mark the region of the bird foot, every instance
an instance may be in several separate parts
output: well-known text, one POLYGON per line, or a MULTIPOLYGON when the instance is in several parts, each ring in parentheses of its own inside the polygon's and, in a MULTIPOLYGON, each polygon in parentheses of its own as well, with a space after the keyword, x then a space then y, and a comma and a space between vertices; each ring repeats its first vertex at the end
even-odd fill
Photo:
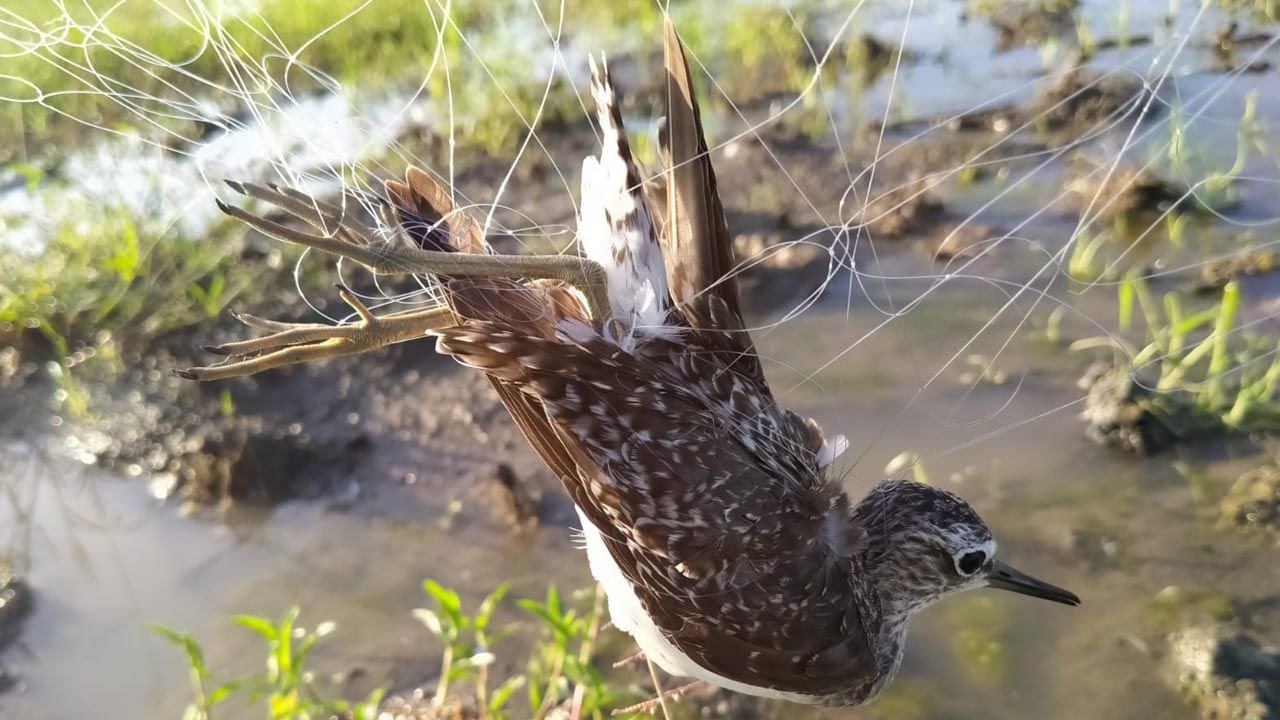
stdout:
POLYGON ((612 669, 617 669, 643 661, 646 659, 644 652, 640 651, 632 655, 619 660, 612 664, 612 669))
MULTIPOLYGON (((426 250, 411 241, 389 201, 379 198, 366 209, 382 219, 374 226, 357 221, 353 208, 324 201, 287 187, 227 181, 227 186, 239 194, 274 205, 312 228, 314 232, 298 229, 218 200, 218 207, 226 214, 271 237, 358 262, 376 274, 412 273, 444 277, 500 278, 569 284, 581 293, 593 318, 606 318, 609 309, 604 270, 590 259, 569 255, 501 255, 489 253, 478 228, 473 228, 472 240, 454 251, 426 250)), ((248 326, 270 333, 257 338, 204 348, 209 352, 233 358, 229 363, 178 370, 174 374, 187 379, 205 381, 247 376, 278 367, 357 354, 418 337, 457 321, 450 309, 439 306, 413 312, 376 316, 350 291, 339 286, 340 296, 358 317, 350 324, 284 323, 241 314, 235 317, 248 326)), ((389 182, 399 193, 391 193, 391 203, 403 202, 407 186, 389 182)), ((410 185, 423 183, 421 171, 410 171, 410 185)))
POLYGON ((218 200, 218 206, 221 211, 272 237, 358 262, 376 274, 422 274, 455 277, 472 277, 559 281, 573 286, 583 294, 593 318, 608 318, 607 278, 599 263, 575 255, 507 255, 426 250, 403 238, 404 231, 393 217, 386 202, 380 200, 375 211, 384 218, 377 227, 361 227, 353 221, 347 209, 312 197, 293 189, 249 183, 227 182, 230 188, 249 197, 271 203, 314 228, 317 232, 305 232, 218 200))
POLYGON ((612 711, 612 716, 621 716, 639 713, 651 713, 664 706, 666 700, 678 700, 687 692, 705 683, 699 680, 688 683, 679 687, 661 692, 658 696, 633 705, 612 711))
POLYGON ((359 354, 395 343, 422 337, 431 330, 447 326, 455 321, 449 308, 437 307, 421 311, 385 316, 376 316, 346 287, 338 286, 339 295, 358 317, 354 323, 339 325, 277 322, 239 313, 234 317, 254 329, 269 331, 265 336, 202 348, 209 353, 233 358, 225 364, 176 370, 175 374, 185 379, 207 381, 247 376, 278 367, 359 354))

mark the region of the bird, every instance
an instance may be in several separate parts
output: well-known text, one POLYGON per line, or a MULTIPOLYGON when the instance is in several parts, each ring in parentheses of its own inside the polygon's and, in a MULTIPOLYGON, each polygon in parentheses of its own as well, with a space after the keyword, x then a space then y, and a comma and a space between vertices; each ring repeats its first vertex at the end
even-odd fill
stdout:
POLYGON ((908 623, 923 607, 962 591, 988 586, 1068 605, 1079 605, 1078 596, 999 561, 994 534, 969 504, 949 491, 903 478, 882 481, 854 503, 833 466, 846 441, 776 402, 742 314, 735 279, 735 257, 682 41, 669 18, 665 24, 664 59, 667 114, 658 136, 662 172, 655 182, 641 176, 631 151, 607 62, 592 62, 590 88, 601 138, 599 154, 583 160, 578 232, 581 255, 495 254, 478 222, 454 204, 449 189, 424 170, 412 166, 377 198, 362 198, 376 219, 363 222, 343 206, 283 186, 231 182, 233 191, 275 205, 313 227, 310 233, 220 201, 222 211, 269 235, 362 263, 375 273, 413 273, 437 279, 445 301, 439 307, 376 315, 345 287, 338 290, 357 320, 338 325, 275 322, 246 315, 239 319, 268 335, 206 348, 229 362, 177 371, 184 378, 207 381, 242 376, 278 367, 370 351, 397 342, 433 336, 440 352, 484 373, 515 422, 573 501, 582 524, 590 570, 605 591, 612 624, 634 639, 646 659, 666 673, 742 693, 808 704, 857 705, 877 697, 901 666, 908 623))

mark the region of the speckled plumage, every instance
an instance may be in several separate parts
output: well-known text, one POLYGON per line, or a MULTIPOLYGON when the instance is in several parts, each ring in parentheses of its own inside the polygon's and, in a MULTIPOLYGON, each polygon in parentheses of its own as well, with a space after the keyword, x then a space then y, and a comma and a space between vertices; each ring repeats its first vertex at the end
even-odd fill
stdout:
POLYGON ((667 121, 659 141, 665 170, 656 181, 643 183, 628 146, 616 93, 603 66, 594 66, 591 88, 602 130, 601 154, 584 162, 579 236, 585 257, 502 255, 488 247, 479 224, 453 204, 451 192, 417 167, 386 184, 376 226, 364 225, 335 204, 286 187, 229 181, 232 192, 272 204, 315 231, 299 229, 219 200, 220 210, 273 237, 360 263, 374 273, 423 273, 441 280, 447 305, 378 315, 344 286, 338 292, 357 320, 333 326, 238 317, 268 334, 205 348, 228 362, 174 371, 184 378, 209 381, 250 375, 279 367, 360 353, 434 334, 442 351, 486 374, 510 414, 578 507, 591 570, 605 589, 614 623, 633 637, 649 660, 669 672, 751 694, 811 703, 856 704, 873 697, 890 681, 900 662, 908 619, 918 610, 949 593, 987 585, 1074 605, 1079 598, 995 561, 996 543, 979 516, 957 496, 922 484, 885 481, 854 505, 828 470, 847 443, 776 403, 739 311, 732 249, 681 43, 668 22, 665 43, 667 121))
MULTIPOLYGON (((611 318, 590 318, 576 292, 555 284, 475 278, 447 280, 447 297, 459 324, 434 331, 442 352, 487 373, 518 425, 567 490, 583 519, 593 572, 607 589, 614 620, 663 669, 749 693, 804 702, 858 704, 879 693, 900 663, 906 624, 912 613, 950 591, 986 584, 996 546, 986 526, 962 500, 939 489, 908 482, 884 482, 855 506, 827 470, 844 440, 827 441, 817 424, 777 405, 739 312, 731 246, 681 44, 668 25, 666 47, 668 121, 661 141, 666 197, 647 197, 631 156, 608 69, 593 67, 592 89, 604 135, 601 156, 584 161, 580 237, 585 254, 606 270, 611 318)), ((473 252, 484 250, 475 223, 461 218, 438 189, 414 188, 413 172, 408 184, 390 183, 387 193, 408 236, 419 245, 473 252)))

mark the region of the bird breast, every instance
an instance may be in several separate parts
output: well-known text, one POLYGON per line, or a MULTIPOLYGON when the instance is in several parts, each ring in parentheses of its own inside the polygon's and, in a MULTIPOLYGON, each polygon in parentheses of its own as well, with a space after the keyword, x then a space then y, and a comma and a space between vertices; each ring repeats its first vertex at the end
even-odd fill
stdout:
POLYGON ((615 627, 631 636, 647 658, 671 676, 692 678, 739 693, 768 698, 808 704, 823 702, 821 697, 779 691, 768 688, 749 685, 721 676, 700 666, 673 644, 656 625, 645 610, 639 598, 610 553, 600 532, 579 508, 578 513, 581 521, 590 570, 606 594, 611 620, 615 627))

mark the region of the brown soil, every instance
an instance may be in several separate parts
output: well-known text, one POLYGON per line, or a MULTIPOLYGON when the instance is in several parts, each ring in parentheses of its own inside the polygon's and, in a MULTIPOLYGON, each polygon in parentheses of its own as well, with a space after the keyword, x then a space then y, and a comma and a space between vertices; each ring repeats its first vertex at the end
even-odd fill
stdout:
POLYGON ((1018 47, 1038 44, 1048 39, 1064 37, 1074 33, 1076 0, 1008 0, 1000 3, 985 16, 997 34, 996 51, 1005 51, 1018 47))
POLYGON ((1132 120, 1147 98, 1142 80, 1124 72, 1104 74, 1083 66, 1076 66, 1045 79, 1043 86, 1034 98, 1023 104, 987 108, 968 113, 950 121, 949 126, 959 130, 981 130, 999 133, 1009 133, 1024 127, 1038 133, 1053 147, 1067 144, 1111 124, 1132 120))

